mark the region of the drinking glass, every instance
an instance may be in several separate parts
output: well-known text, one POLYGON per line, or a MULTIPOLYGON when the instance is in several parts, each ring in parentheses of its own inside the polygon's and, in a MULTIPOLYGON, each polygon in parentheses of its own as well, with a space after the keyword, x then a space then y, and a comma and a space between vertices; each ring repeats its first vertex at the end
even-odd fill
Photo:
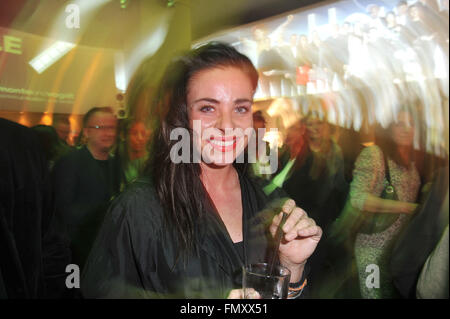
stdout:
POLYGON ((250 264, 243 268, 243 280, 244 298, 249 299, 254 298, 254 292, 256 291, 261 299, 286 299, 288 295, 288 290, 291 272, 285 267, 274 264, 272 273, 270 275, 270 267, 268 263, 258 263, 254 264, 250 264))

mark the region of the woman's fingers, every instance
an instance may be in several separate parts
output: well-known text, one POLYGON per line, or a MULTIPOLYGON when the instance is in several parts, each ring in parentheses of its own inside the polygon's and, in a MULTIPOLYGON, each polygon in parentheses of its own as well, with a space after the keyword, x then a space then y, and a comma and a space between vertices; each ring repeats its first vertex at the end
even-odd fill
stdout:
POLYGON ((298 237, 306 237, 318 235, 320 239, 321 233, 321 228, 317 226, 314 220, 308 217, 307 213, 302 209, 296 206, 295 201, 291 199, 286 201, 282 207, 282 212, 277 215, 273 218, 270 228, 271 235, 275 237, 278 228, 281 222, 282 222, 283 214, 284 213, 288 214, 287 218, 285 222, 282 226, 282 230, 284 234, 284 239, 287 241, 291 241, 298 237))
POLYGON ((322 230, 320 226, 315 225, 306 228, 300 229, 297 232, 297 236, 304 237, 309 237, 313 239, 320 240, 323 231, 322 230))
POLYGON ((298 207, 295 207, 290 214, 287 219, 282 229, 285 234, 289 233, 297 224, 302 218, 307 217, 307 215, 305 211, 298 207))
POLYGON ((307 215, 305 211, 298 207, 296 207, 295 200, 289 199, 282 205, 282 212, 275 216, 270 227, 270 231, 273 236, 275 236, 277 230, 283 218, 283 213, 288 214, 287 218, 285 222, 282 226, 283 233, 287 233, 292 230, 300 219, 307 215))
POLYGON ((284 203, 281 208, 281 213, 280 213, 274 217, 271 224, 269 229, 273 237, 275 234, 280 223, 282 221, 283 213, 290 214, 292 211, 296 206, 295 201, 291 199, 287 199, 284 203))
POLYGON ((261 297, 260 295, 255 289, 251 288, 245 288, 247 289, 243 289, 244 293, 243 299, 261 299, 261 297))
POLYGON ((255 289, 251 288, 246 288, 245 290, 243 289, 235 289, 231 290, 227 298, 228 299, 261 299, 261 297, 260 295, 255 289))
POLYGON ((306 217, 302 218, 299 218, 297 222, 288 229, 288 231, 285 231, 285 239, 288 241, 295 239, 298 235, 299 231, 316 225, 313 219, 306 217))
POLYGON ((276 232, 280 223, 281 223, 283 215, 283 213, 280 213, 274 217, 271 224, 269 229, 272 236, 275 237, 276 232))
POLYGON ((231 290, 227 298, 228 299, 244 299, 244 294, 243 289, 234 289, 232 290, 231 290))
POLYGON ((294 200, 290 199, 288 199, 284 204, 282 207, 282 212, 289 214, 293 211, 292 210, 296 207, 296 204, 294 200))

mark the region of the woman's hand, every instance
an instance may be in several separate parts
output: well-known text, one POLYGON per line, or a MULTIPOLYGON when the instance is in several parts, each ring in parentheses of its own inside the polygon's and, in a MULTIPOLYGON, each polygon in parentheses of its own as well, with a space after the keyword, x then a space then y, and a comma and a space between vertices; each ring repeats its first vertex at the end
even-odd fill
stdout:
POLYGON ((304 210, 296 206, 295 201, 288 199, 282 207, 282 212, 273 218, 272 223, 269 230, 274 238, 282 218, 283 212, 288 214, 285 224, 282 227, 283 235, 279 250, 279 256, 281 264, 290 269, 292 274, 291 281, 297 281, 295 277, 301 277, 306 260, 311 256, 320 240, 322 233, 322 229, 315 223, 313 219, 309 218, 304 210))
POLYGON ((415 203, 403 202, 399 202, 399 209, 401 213, 409 214, 414 213, 418 206, 419 205, 415 203))
POLYGON ((419 204, 413 203, 400 201, 396 200, 384 199, 368 193, 367 192, 365 201, 363 206, 363 210, 374 213, 400 213, 409 214, 414 213, 419 204))
MULTIPOLYGON (((228 299, 245 299, 244 289, 235 289, 231 290, 227 298, 228 299)), ((247 288, 247 299, 261 299, 261 297, 257 291, 252 288, 247 288)))

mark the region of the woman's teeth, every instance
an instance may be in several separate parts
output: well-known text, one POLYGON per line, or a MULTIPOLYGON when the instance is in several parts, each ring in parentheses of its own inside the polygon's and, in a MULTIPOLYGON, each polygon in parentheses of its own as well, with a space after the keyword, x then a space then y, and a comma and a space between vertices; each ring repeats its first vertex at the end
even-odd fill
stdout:
POLYGON ((235 142, 235 140, 225 141, 214 140, 210 140, 211 143, 220 147, 225 147, 233 145, 235 142))

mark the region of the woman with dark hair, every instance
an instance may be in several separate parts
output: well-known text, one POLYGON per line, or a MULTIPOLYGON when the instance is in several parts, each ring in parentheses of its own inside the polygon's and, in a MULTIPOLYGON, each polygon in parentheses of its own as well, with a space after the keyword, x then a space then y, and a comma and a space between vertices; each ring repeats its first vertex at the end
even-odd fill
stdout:
POLYGON ((393 298, 397 296, 389 270, 389 264, 392 249, 397 237, 416 209, 421 180, 414 158, 414 150, 413 146, 415 127, 413 113, 407 108, 400 108, 396 118, 386 129, 378 130, 376 138, 376 145, 369 146, 363 150, 356 161, 350 192, 350 201, 352 206, 364 212, 366 217, 356 236, 354 247, 357 268, 359 275, 361 297, 366 298, 393 298), (372 282, 376 287, 368 283, 372 270, 367 268, 372 265, 376 265, 379 269, 379 281, 372 282))
POLYGON ((162 81, 155 107, 150 114, 155 128, 151 145, 146 177, 131 185, 112 205, 88 261, 81 284, 85 297, 142 298, 238 298, 243 296, 239 274, 243 265, 268 260, 267 253, 284 212, 289 214, 282 229, 284 236, 278 251, 278 262, 290 269, 292 288, 290 297, 299 297, 303 282, 305 264, 321 237, 321 229, 291 200, 265 211, 271 199, 262 192, 260 186, 247 175, 246 165, 237 163, 236 157, 247 147, 248 135, 231 135, 229 130, 252 128, 252 102, 257 83, 257 73, 250 60, 228 45, 213 43, 195 49, 170 64, 162 81), (176 139, 187 137, 186 145, 176 139))

